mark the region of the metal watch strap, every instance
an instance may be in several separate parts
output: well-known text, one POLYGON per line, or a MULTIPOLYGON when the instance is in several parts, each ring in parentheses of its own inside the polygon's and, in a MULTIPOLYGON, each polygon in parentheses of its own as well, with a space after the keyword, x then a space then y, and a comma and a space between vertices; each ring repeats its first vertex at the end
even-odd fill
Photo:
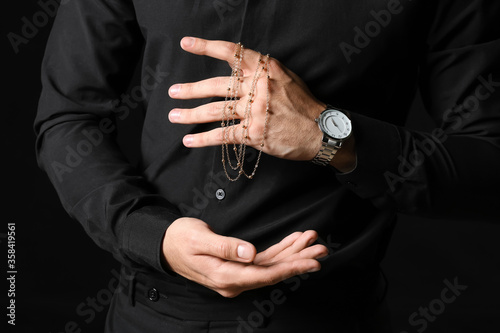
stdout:
POLYGON ((323 135, 322 145, 318 153, 312 161, 314 163, 321 166, 325 166, 328 165, 335 155, 337 151, 341 148, 342 142, 340 141, 332 140, 324 134, 323 135))

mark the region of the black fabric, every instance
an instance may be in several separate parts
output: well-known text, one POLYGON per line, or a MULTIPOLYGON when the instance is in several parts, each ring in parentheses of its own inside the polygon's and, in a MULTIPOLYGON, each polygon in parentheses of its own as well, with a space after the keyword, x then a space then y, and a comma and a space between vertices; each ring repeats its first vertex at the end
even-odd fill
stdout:
MULTIPOLYGON (((500 118, 499 105, 500 3, 486 0, 464 1, 447 0, 433 1, 236 1, 223 3, 208 1, 114 0, 73 0, 61 5, 48 43, 42 70, 43 87, 36 122, 38 164, 47 172, 70 216, 79 221, 93 240, 132 270, 152 275, 167 276, 161 264, 163 233, 178 216, 191 216, 203 219, 218 233, 238 237, 254 243, 259 251, 297 230, 315 229, 331 251, 332 269, 326 260, 324 270, 316 274, 318 290, 329 288, 334 272, 346 277, 369 275, 376 270, 389 240, 395 211, 437 217, 459 217, 480 211, 484 216, 488 211, 484 198, 491 198, 500 182, 500 118), (167 93, 169 85, 229 74, 227 63, 185 53, 178 45, 183 35, 242 42, 246 47, 270 54, 300 76, 319 100, 351 111, 358 158, 357 168, 346 175, 305 162, 294 162, 263 155, 256 178, 232 183, 223 177, 220 148, 186 149, 180 141, 185 134, 207 130, 219 124, 173 125, 167 120, 167 112, 174 107, 194 107, 213 99, 190 101, 171 100, 167 93), (114 119, 127 117, 127 105, 143 102, 146 110, 142 132, 140 165, 136 168, 129 164, 114 141, 114 119), (416 132, 402 127, 418 84, 437 129, 431 133, 416 132), (137 65, 141 68, 141 78, 129 95, 124 94, 137 65), (219 201, 214 194, 219 189, 225 190, 226 197, 219 201)), ((210 300, 215 295, 201 286, 193 286, 192 299, 210 300)), ((255 161, 256 153, 250 149, 249 160, 255 161)))
MULTIPOLYGON (((141 274, 135 274, 125 269, 122 273, 120 285, 112 301, 105 329, 105 333, 166 332, 241 332, 294 332, 385 333, 392 332, 390 315, 384 298, 387 286, 383 277, 379 274, 376 285, 367 286, 362 294, 349 296, 351 302, 339 301, 333 306, 327 306, 314 298, 304 303, 304 297, 299 294, 301 289, 307 293, 311 292, 307 276, 295 277, 284 282, 263 290, 259 296, 244 294, 240 298, 228 299, 221 297, 207 306, 202 299, 186 298, 182 290, 185 286, 179 285, 175 278, 157 279, 141 274)), ((350 293, 350 288, 337 288, 343 293, 350 293)), ((332 299, 346 299, 345 295, 341 297, 331 294, 332 299)))

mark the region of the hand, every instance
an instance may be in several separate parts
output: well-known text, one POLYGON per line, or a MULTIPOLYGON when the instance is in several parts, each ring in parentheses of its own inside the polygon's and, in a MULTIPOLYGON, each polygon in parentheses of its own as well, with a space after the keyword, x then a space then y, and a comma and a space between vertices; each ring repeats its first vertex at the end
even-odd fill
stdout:
MULTIPOLYGON (((274 58, 270 58, 269 64, 270 86, 270 108, 271 112, 263 152, 281 158, 293 160, 312 160, 318 152, 321 145, 322 134, 315 120, 327 105, 316 99, 298 76, 286 68, 274 58)), ((211 97, 226 97, 230 76, 210 78, 199 82, 173 85, 169 90, 170 97, 178 99, 193 99, 211 97)), ((210 41, 191 37, 187 37, 181 40, 181 47, 190 53, 208 56, 227 61, 231 66, 236 48, 234 43, 222 41, 210 41)), ((252 105, 252 122, 249 128, 249 136, 247 144, 255 148, 260 149, 266 110, 266 77, 265 72, 258 81, 256 91, 252 105)), ((169 114, 170 121, 174 123, 190 124, 199 123, 220 122, 222 118, 223 101, 199 106, 194 109, 173 109, 169 114)), ((259 57, 259 53, 245 48, 243 60, 241 67, 243 74, 242 82, 239 91, 240 100, 236 108, 238 120, 242 118, 259 57)), ((211 131, 186 136, 183 140, 184 145, 188 147, 200 147, 222 145, 222 127, 211 131)), ((236 133, 241 130, 241 125, 236 125, 236 133)), ((240 139, 240 135, 236 135, 236 139, 240 139)))
POLYGON ((178 218, 166 231, 163 243, 163 254, 170 269, 186 278, 212 289, 225 297, 235 297, 244 291, 275 284, 296 275, 318 271, 321 267, 317 259, 327 256, 328 252, 326 247, 318 244, 310 246, 318 237, 316 231, 296 232, 286 237, 280 242, 259 253, 252 244, 239 239, 215 234, 205 222, 194 218, 178 218))

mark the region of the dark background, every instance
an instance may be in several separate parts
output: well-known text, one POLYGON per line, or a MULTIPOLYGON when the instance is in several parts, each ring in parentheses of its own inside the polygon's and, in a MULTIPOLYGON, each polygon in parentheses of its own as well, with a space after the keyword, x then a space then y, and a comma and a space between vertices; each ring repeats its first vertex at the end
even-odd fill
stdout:
MULTIPOLYGON (((44 173, 36 166, 33 125, 40 89, 40 65, 46 41, 51 28, 52 18, 40 26, 27 43, 19 46, 19 53, 15 53, 7 37, 9 31, 21 35, 24 16, 31 22, 41 8, 35 0, 5 4, 1 14, 2 42, 2 111, 1 129, 2 183, 6 184, 2 206, 2 224, 0 228, 0 239, 2 276, 6 275, 6 243, 7 223, 16 223, 16 259, 18 271, 16 285, 16 327, 8 326, 10 332, 81 332, 101 332, 106 309, 98 307, 95 319, 77 313, 77 308, 83 303, 86 310, 89 299, 100 297, 102 303, 106 298, 109 283, 114 277, 113 272, 118 266, 111 256, 94 245, 77 222, 71 220, 61 206, 55 192, 44 173)), ((453 283, 455 277, 459 284, 468 286, 453 303, 447 304, 443 311, 420 332, 500 332, 500 223, 483 221, 481 217, 468 221, 442 221, 401 216, 383 264, 390 283, 388 296, 396 332, 417 332, 423 325, 411 326, 408 318, 421 307, 427 307, 441 297, 445 279, 453 283)), ((127 137, 118 137, 133 161, 137 147, 132 140, 140 133, 133 125, 140 117, 139 111, 119 125, 127 131, 127 137)), ((432 128, 417 97, 407 126, 420 129, 432 128)), ((2 283, 2 325, 8 320, 5 314, 7 285, 2 283)))

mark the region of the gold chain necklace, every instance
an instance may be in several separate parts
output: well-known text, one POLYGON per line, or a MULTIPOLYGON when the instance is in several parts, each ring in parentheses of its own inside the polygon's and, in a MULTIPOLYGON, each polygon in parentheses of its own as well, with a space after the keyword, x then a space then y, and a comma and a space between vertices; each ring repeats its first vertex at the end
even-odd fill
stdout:
POLYGON ((269 70, 269 60, 270 56, 266 54, 265 61, 260 53, 256 70, 254 74, 244 111, 243 117, 239 122, 242 129, 240 144, 236 145, 236 133, 235 128, 238 123, 236 117, 236 106, 238 102, 238 96, 242 79, 242 73, 241 66, 243 59, 244 48, 242 44, 238 42, 234 58, 231 74, 222 111, 222 118, 221 125, 223 129, 222 138, 222 165, 227 178, 231 181, 236 181, 244 174, 249 180, 254 177, 260 161, 267 131, 269 116, 270 97, 269 88, 270 83, 269 70), (263 71, 266 73, 266 111, 262 136, 256 163, 251 174, 245 173, 244 166, 249 127, 252 116, 251 111, 252 105, 254 101, 256 87, 263 71), (230 154, 230 144, 229 140, 232 135, 232 145, 236 161, 236 165, 232 165, 230 154), (233 177, 229 173, 226 163, 232 170, 237 171, 237 175, 233 177))

